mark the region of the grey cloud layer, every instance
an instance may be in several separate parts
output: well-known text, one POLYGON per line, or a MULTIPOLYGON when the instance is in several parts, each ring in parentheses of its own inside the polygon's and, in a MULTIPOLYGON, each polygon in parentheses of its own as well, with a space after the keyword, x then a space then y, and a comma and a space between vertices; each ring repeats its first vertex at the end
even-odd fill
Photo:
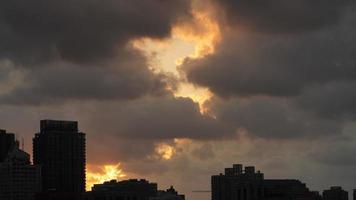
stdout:
POLYGON ((53 1, 33 0, 35 1, 13 0, 6 0, 1 2, 0 7, 0 53, 0 57, 6 58, 27 64, 50 60, 58 57, 65 60, 80 62, 86 62, 115 56, 116 47, 120 49, 129 39, 146 36, 148 37, 161 38, 169 35, 172 24, 182 16, 189 14, 189 2, 185 0, 171 0, 167 1, 157 0, 150 0, 144 1, 134 0, 130 1, 120 0, 75 0, 53 1))
POLYGON ((279 98, 268 98, 255 97, 257 98, 243 99, 235 99, 225 100, 216 98, 206 103, 214 114, 219 120, 229 124, 237 129, 241 128, 245 130, 250 134, 262 138, 285 139, 290 139, 304 137, 314 138, 320 135, 325 135, 342 134, 343 121, 320 118, 312 112, 309 112, 299 108, 287 99, 279 98))
POLYGON ((144 98, 114 106, 109 105, 101 107, 99 112, 95 107, 88 110, 97 114, 92 114, 86 111, 88 126, 92 126, 92 130, 99 130, 119 136, 123 138, 131 138, 152 139, 150 140, 159 139, 185 138, 198 139, 215 139, 231 137, 234 133, 234 127, 230 126, 211 117, 202 115, 199 110, 199 105, 188 98, 177 98, 170 96, 156 98, 144 98), (96 121, 102 122, 99 127, 92 123, 96 121))
MULTIPOLYGON (((36 105, 61 102, 73 99, 116 99, 120 100, 138 98, 145 95, 154 95, 167 93, 166 88, 169 77, 163 74, 154 74, 148 67, 148 62, 141 52, 134 49, 129 45, 130 41, 137 38, 146 37, 161 39, 169 36, 172 26, 180 20, 190 16, 190 2, 186 0, 149 0, 145 1, 135 0, 130 1, 122 0, 76 0, 50 1, 36 0, 32 1, 14 0, 5 0, 0 3, 0 60, 4 60, 13 64, 13 70, 20 70, 25 78, 12 91, 0 96, 0 103, 9 104, 32 104, 36 105)), ((5 80, 9 73, 3 75, 5 80)), ((0 65, 0 70, 6 67, 0 65)))
POLYGON ((166 88, 165 75, 153 75, 142 62, 143 57, 141 60, 130 60, 124 64, 122 63, 115 64, 111 67, 105 66, 97 66, 83 68, 83 67, 66 63, 55 64, 42 68, 38 68, 25 71, 24 79, 16 88, 0 97, 0 103, 8 104, 37 105, 44 104, 63 103, 63 100, 113 100, 134 99, 146 95, 163 95, 167 93, 166 88))
POLYGON ((356 110, 353 104, 356 75, 356 13, 354 4, 350 1, 248 1, 240 0, 236 1, 222 0, 217 2, 223 9, 219 11, 226 13, 227 28, 223 29, 223 41, 218 46, 215 53, 200 60, 191 60, 187 59, 181 69, 186 72, 188 81, 207 88, 224 99, 211 101, 208 105, 219 120, 229 122, 247 130, 250 134, 265 138, 287 138, 337 134, 341 134, 345 124, 355 119, 356 110))
POLYGON ((319 29, 331 25, 336 24, 341 18, 346 7, 354 3, 352 0, 341 0, 337 1, 329 0, 316 0, 312 1, 308 0, 300 0, 296 1, 290 0, 271 0, 267 1, 261 0, 213 0, 222 6, 222 10, 226 11, 227 21, 241 28, 246 28, 250 30, 275 33, 289 33, 300 32, 319 29))
POLYGON ((184 67, 186 71, 189 80, 203 86, 207 86, 214 92, 223 96, 231 96, 235 95, 246 96, 257 95, 288 96, 294 96, 300 94, 305 88, 315 84, 322 84, 333 81, 348 80, 353 80, 356 76, 356 59, 355 55, 356 49, 356 29, 353 28, 356 23, 352 14, 347 22, 335 28, 308 33, 293 35, 256 34, 240 32, 233 32, 226 36, 217 53, 201 60, 195 61, 188 61, 184 67))

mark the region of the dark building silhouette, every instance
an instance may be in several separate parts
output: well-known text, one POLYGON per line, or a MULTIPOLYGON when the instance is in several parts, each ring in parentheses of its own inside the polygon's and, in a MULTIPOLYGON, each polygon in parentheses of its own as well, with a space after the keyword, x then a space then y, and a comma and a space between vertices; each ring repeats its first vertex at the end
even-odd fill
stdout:
POLYGON ((356 189, 354 189, 353 192, 353 200, 356 200, 356 189))
POLYGON ((109 200, 113 199, 118 200, 150 200, 150 198, 157 196, 157 184, 148 182, 148 181, 143 179, 139 180, 135 179, 128 180, 122 181, 119 182, 115 180, 110 181, 102 184, 98 184, 94 185, 91 192, 87 192, 84 198, 86 200, 109 200))
POLYGON ((255 168, 250 166, 243 170, 243 166, 240 164, 236 164, 231 168, 225 168, 225 174, 223 174, 212 176, 211 182, 212 190, 212 200, 320 200, 321 198, 318 192, 311 192, 306 186, 306 185, 298 180, 284 180, 264 179, 264 174, 259 171, 255 172, 255 168))
POLYGON ((157 192, 157 196, 155 197, 151 197, 150 200, 185 200, 185 195, 179 194, 178 193, 174 188, 172 185, 170 188, 164 191, 161 190, 157 192))
POLYGON ((168 189, 164 191, 165 190, 157 190, 157 183, 151 183, 144 179, 139 180, 135 179, 129 179, 131 180, 118 181, 114 180, 106 182, 102 184, 97 184, 93 186, 92 191, 86 193, 83 200, 185 200, 185 195, 178 194, 178 193, 172 186, 168 189))
POLYGON ((85 167, 86 163, 85 148, 85 134, 78 131, 78 123, 74 121, 65 121, 43 120, 40 123, 40 132, 36 134, 33 140, 33 149, 34 165, 41 165, 42 179, 42 193, 37 196, 45 198, 49 196, 54 196, 58 199, 77 199, 85 190, 85 167))
POLYGON ((323 193, 323 200, 348 200, 348 192, 343 190, 342 187, 338 186, 334 186, 327 190, 324 190, 323 193))
POLYGON ((11 133, 7 133, 5 130, 1 130, 0 128, 0 162, 3 162, 5 160, 8 153, 11 147, 15 141, 15 135, 11 133))
MULTIPOLYGON (((30 155, 19 148, 19 142, 14 140, 13 134, 9 134, 8 137, 4 137, 7 142, 2 141, 1 144, 11 145, 7 151, 6 155, 2 162, 0 162, 0 200, 33 200, 36 193, 40 191, 41 186, 40 171, 40 166, 31 165, 30 160, 30 155)), ((5 133, 5 131, 2 132, 5 133)))

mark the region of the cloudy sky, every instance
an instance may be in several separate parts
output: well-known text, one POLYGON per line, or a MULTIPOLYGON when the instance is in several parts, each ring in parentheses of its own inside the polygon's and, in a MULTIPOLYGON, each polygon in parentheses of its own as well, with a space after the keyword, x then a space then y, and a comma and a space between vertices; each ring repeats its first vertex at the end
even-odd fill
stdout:
POLYGON ((356 4, 351 0, 297 0, 56 0, 52 1, 36 0, 2 0, 0 4, 0 127, 25 138, 25 149, 31 153, 33 135, 39 128, 39 119, 78 120, 81 131, 87 133, 88 163, 88 179, 90 183, 104 179, 106 170, 121 170, 120 178, 147 178, 152 181, 157 181, 162 188, 174 185, 191 200, 209 200, 209 194, 193 194, 191 190, 210 190, 210 175, 222 172, 223 168, 235 163, 254 165, 270 178, 296 178, 306 182, 311 189, 320 190, 333 185, 340 185, 349 190, 356 186, 356 122, 356 4))

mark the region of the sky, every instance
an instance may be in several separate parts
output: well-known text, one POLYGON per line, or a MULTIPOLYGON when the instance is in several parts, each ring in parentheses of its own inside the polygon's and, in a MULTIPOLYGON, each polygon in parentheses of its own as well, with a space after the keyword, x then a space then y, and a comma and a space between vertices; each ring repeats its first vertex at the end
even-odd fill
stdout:
POLYGON ((297 0, 88 0, 62 0, 46 1, 2 0, 0 4, 0 128, 17 134, 18 138, 24 138, 26 151, 31 152, 33 135, 39 130, 39 120, 44 119, 73 120, 79 121, 80 130, 86 133, 87 143, 88 186, 113 178, 145 178, 159 183, 161 190, 174 185, 178 191, 187 195, 189 200, 208 200, 211 196, 207 193, 192 193, 193 190, 210 190, 210 175, 219 173, 234 163, 253 165, 264 173, 267 178, 293 178, 302 180, 313 190, 320 190, 339 184, 349 191, 356 186, 356 122, 356 3, 351 0, 297 0))

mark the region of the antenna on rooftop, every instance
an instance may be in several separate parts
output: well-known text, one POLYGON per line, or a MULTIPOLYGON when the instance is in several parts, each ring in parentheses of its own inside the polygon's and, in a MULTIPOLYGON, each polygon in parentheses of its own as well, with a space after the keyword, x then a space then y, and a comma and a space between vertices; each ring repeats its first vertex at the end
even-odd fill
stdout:
POLYGON ((211 193, 211 191, 207 190, 196 190, 191 192, 195 193, 211 193))
POLYGON ((24 138, 23 136, 21 139, 21 147, 24 152, 25 147, 24 149, 25 145, 24 138))

